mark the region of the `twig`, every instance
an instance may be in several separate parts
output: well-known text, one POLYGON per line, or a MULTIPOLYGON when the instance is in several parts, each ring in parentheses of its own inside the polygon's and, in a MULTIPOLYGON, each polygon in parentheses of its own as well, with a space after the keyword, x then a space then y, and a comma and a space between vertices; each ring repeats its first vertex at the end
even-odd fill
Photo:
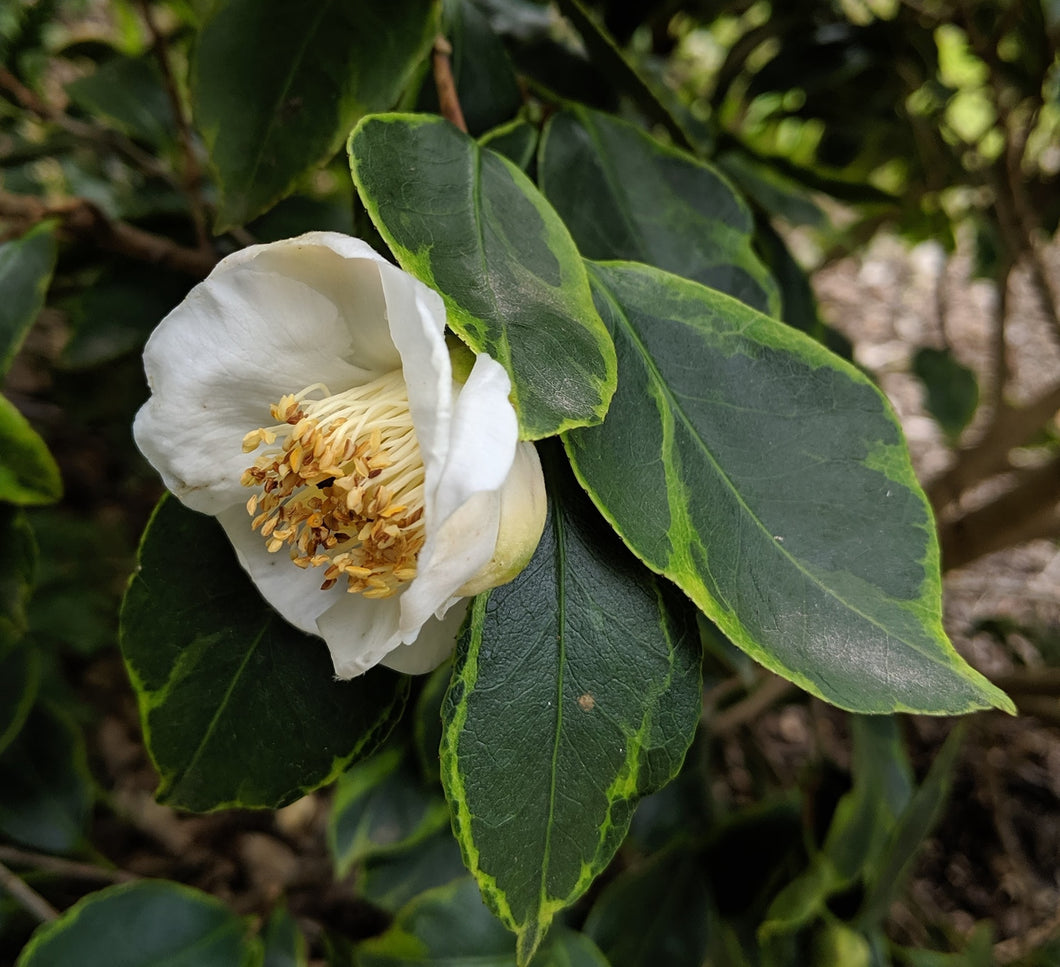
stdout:
MULTIPOLYGON (((1060 668, 1041 667, 1016 670, 991 678, 997 687, 1011 694, 1015 701, 1020 702, 1020 696, 1030 696, 1060 698, 1060 668)), ((1056 709, 1060 712, 1060 705, 1056 709)))
POLYGON ((960 451, 954 464, 938 478, 927 486, 928 495, 937 512, 960 498, 965 491, 996 473, 1010 469, 1008 455, 1012 448, 1022 445, 1060 410, 1060 382, 1030 402, 1022 407, 1011 407, 1003 403, 995 413, 988 429, 974 445, 960 451))
POLYGON ((111 869, 45 854, 38 853, 0 844, 0 862, 41 870, 71 879, 115 883, 129 882, 141 878, 135 874, 122 870, 111 869))
POLYGON ((170 59, 167 39, 156 23, 148 0, 140 0, 139 4, 143 18, 152 38, 154 50, 162 73, 164 84, 176 125, 183 156, 183 186, 195 228, 199 248, 207 252, 211 247, 206 221, 206 207, 201 193, 202 173, 195 150, 193 134, 189 120, 186 115, 170 59))
POLYGON ((432 69, 438 96, 440 114, 466 134, 468 129, 459 100, 451 65, 452 46, 444 36, 438 34, 432 52, 432 69))
POLYGON ((104 249, 142 261, 160 265, 197 278, 204 278, 216 264, 217 258, 213 253, 184 247, 165 237, 150 233, 122 221, 110 219, 93 203, 81 198, 72 198, 49 204, 33 196, 16 194, 0 191, 0 217, 31 225, 53 218, 59 220, 62 231, 72 237, 104 249))
POLYGON ((991 391, 991 407, 994 415, 998 415, 1004 406, 1005 391, 1011 376, 1006 335, 1009 302, 1008 294, 1013 265, 1010 258, 1005 257, 1002 265, 999 266, 996 282, 997 292, 997 301, 994 313, 993 345, 992 350, 993 376, 991 391))
POLYGON ((80 141, 102 146, 122 156, 131 164, 145 174, 160 179, 173 186, 179 187, 168 168, 130 139, 119 133, 72 117, 42 100, 35 93, 20 82, 7 68, 0 64, 0 89, 11 95, 19 105, 41 120, 52 123, 80 141))
POLYGON ((714 735, 721 736, 729 734, 741 726, 757 718, 768 709, 797 688, 792 683, 769 672, 767 677, 745 698, 713 716, 709 721, 709 728, 714 735))
POLYGON ((1042 465, 1018 471, 1014 486, 991 502, 954 520, 943 523, 939 530, 943 570, 961 567, 985 555, 1032 539, 1060 537, 1060 456, 1042 465))
POLYGON ((48 922, 59 918, 59 912, 39 894, 29 886, 2 863, 0 863, 0 886, 8 892, 16 902, 41 922, 48 922))

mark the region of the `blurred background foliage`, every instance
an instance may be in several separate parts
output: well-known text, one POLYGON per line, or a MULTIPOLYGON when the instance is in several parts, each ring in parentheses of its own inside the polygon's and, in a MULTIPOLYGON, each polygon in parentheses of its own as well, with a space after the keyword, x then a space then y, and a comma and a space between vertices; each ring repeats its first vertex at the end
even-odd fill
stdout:
MULTIPOLYGON (((131 418, 146 394, 139 357, 146 335, 222 255, 248 244, 326 228, 374 237, 335 145, 325 145, 272 200, 232 215, 193 85, 201 30, 235 0, 10 0, 0 6, 0 288, 5 302, 0 354, 0 816, 0 961, 13 962, 33 929, 87 895, 91 956, 106 957, 111 931, 132 908, 188 922, 225 940, 209 963, 348 964, 512 962, 511 941, 468 886, 443 810, 435 756, 441 676, 417 683, 417 713, 378 756, 353 768, 335 788, 274 814, 177 815, 150 800, 155 781, 116 644, 118 605, 158 483, 130 441, 131 418), (143 876, 174 882, 144 890, 143 876)), ((782 318, 849 356, 858 344, 857 320, 822 319, 807 273, 863 253, 881 231, 963 255, 995 291, 987 365, 972 368, 945 313, 907 356, 947 451, 941 470, 925 482, 938 516, 945 567, 959 569, 1003 548, 1060 537, 1060 372, 1028 392, 1011 360, 1011 292, 1018 281, 1028 289, 1048 344, 1060 343, 1060 277, 1055 244, 1060 208, 1060 4, 1055 0, 653 0, 609 3, 445 0, 441 20, 468 129, 533 172, 541 123, 568 99, 613 112, 722 169, 753 206, 758 250, 779 284, 782 318)), ((965 965, 1058 963, 1060 678, 1056 583, 1032 617, 990 616, 979 631, 997 643, 1005 685, 1032 719, 1026 728, 983 713, 962 734, 936 722, 852 718, 798 696, 704 629, 709 685, 701 734, 678 781, 642 803, 614 867, 572 911, 539 962, 629 965, 965 965)), ((425 61, 394 100, 403 109, 438 110, 438 94, 425 61)), ((39 950, 19 963, 61 963, 39 950)))

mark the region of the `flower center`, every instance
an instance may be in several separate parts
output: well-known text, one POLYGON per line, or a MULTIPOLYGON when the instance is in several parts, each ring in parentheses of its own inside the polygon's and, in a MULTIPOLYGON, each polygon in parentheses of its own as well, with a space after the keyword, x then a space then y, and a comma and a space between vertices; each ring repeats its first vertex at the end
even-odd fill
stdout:
POLYGON ((371 598, 388 598, 416 576, 416 558, 424 543, 423 504, 424 468, 410 413, 404 376, 398 369, 361 386, 334 395, 322 384, 313 384, 294 395, 285 395, 269 409, 278 425, 251 430, 243 440, 244 453, 267 447, 242 476, 242 485, 260 490, 246 501, 253 529, 260 532, 271 554, 287 545, 293 563, 301 568, 324 567, 322 590, 327 590, 345 577, 347 591, 371 598))

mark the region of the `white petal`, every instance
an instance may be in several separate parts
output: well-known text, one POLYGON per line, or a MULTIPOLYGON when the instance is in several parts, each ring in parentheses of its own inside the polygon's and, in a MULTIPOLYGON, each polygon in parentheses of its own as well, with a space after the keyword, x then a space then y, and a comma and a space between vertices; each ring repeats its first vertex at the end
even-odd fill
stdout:
POLYGON ((437 487, 449 449, 453 390, 449 353, 444 338, 446 315, 444 304, 439 295, 403 271, 392 266, 381 266, 380 275, 386 300, 391 337, 400 354, 408 393, 410 409, 425 470, 425 494, 428 502, 437 487))
POLYGON ((510 383, 504 368, 486 355, 479 356, 465 385, 460 390, 454 406, 449 452, 437 488, 425 503, 426 541, 418 559, 417 576, 401 597, 401 635, 404 642, 414 641, 418 629, 432 614, 442 616, 458 596, 458 589, 485 567, 492 557, 497 538, 500 509, 500 491, 513 463, 518 431, 517 420, 508 398, 510 383))
POLYGON ((400 643, 398 630, 399 598, 367 599, 358 594, 350 594, 342 591, 339 598, 317 620, 317 632, 325 639, 333 660, 336 677, 346 679, 358 676, 378 664, 400 643))
POLYGON ((335 305, 349 337, 349 349, 343 354, 346 361, 355 361, 359 367, 377 373, 398 369, 399 361, 387 323, 386 300, 376 274, 389 268, 415 283, 412 277, 400 272, 363 240, 333 232, 312 232, 299 237, 245 249, 237 254, 243 256, 249 251, 254 269, 298 280, 325 296, 335 305))
POLYGON ((472 596, 511 580, 525 568, 540 542, 547 514, 547 499, 541 464, 535 447, 532 443, 524 441, 518 444, 511 469, 500 492, 500 516, 497 538, 491 559, 485 567, 457 590, 460 595, 472 596))
POLYGON ((436 492, 433 506, 428 502, 427 513, 444 520, 476 492, 500 490, 513 462, 518 433, 517 418, 509 400, 510 380, 503 367, 487 355, 479 354, 466 383, 460 390, 454 406, 449 449, 440 484, 436 492))
POLYGON ((319 589, 323 579, 323 568, 300 569, 292 563, 284 547, 274 554, 268 554, 265 541, 260 534, 251 530, 249 516, 242 505, 235 505, 217 516, 234 548, 240 563, 248 573, 261 594, 284 619, 301 630, 311 634, 318 634, 317 618, 344 596, 350 597, 339 585, 325 592, 319 589))
POLYGON ((420 628, 433 616, 442 617, 459 597, 458 589, 485 567, 491 558, 497 535, 500 498, 495 491, 483 491, 473 495, 435 529, 419 555, 416 577, 401 596, 400 632, 402 642, 409 643, 415 641, 420 628))
POLYGON ((282 395, 322 381, 335 393, 401 365, 387 325, 387 306, 380 271, 397 271, 361 241, 334 233, 313 233, 297 239, 244 249, 223 260, 154 331, 145 348, 145 366, 152 395, 133 423, 136 442, 171 490, 192 509, 215 514, 244 495, 238 479, 250 461, 240 448, 243 434, 270 421, 268 407, 282 395))
POLYGON ((440 666, 453 652, 458 634, 470 603, 470 598, 451 608, 443 618, 431 618, 424 623, 415 642, 405 645, 399 645, 382 659, 380 663, 394 670, 408 674, 425 674, 440 666))

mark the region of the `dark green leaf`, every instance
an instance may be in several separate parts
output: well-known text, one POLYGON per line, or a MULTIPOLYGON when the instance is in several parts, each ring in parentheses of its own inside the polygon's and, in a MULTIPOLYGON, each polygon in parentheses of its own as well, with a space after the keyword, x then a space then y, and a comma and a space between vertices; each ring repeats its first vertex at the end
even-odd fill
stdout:
POLYGON ((0 505, 0 656, 26 632, 28 620, 26 608, 32 593, 36 573, 37 549, 32 530, 21 511, 9 506, 0 505))
MULTIPOLYGON (((473 880, 466 877, 453 883, 430 890, 417 897, 399 912, 393 924, 384 934, 361 943, 357 949, 357 967, 429 967, 516 967, 517 961, 512 937, 487 909, 473 880)), ((531 962, 530 967, 608 967, 607 962, 588 938, 566 930, 560 930, 531 962)))
POLYGON ((89 815, 91 796, 86 756, 81 735, 72 724, 49 707, 38 704, 30 713, 22 729, 0 757, 0 832, 31 848, 58 853, 72 851, 81 841, 89 815))
POLYGON ((308 967, 308 953, 306 939, 295 920, 284 906, 278 906, 271 914, 262 935, 265 947, 263 967, 308 967))
POLYGON ((479 141, 480 145, 506 157, 522 170, 529 174, 534 163, 538 140, 537 129, 525 120, 516 120, 491 130, 481 137, 479 141))
POLYGON ((511 936, 484 905, 474 880, 465 877, 450 884, 432 889, 418 896, 399 912, 391 927, 381 936, 367 940, 357 947, 358 967, 405 967, 409 965, 465 965, 473 958, 475 964, 484 967, 514 967, 514 944, 511 936))
POLYGON ((130 584, 121 611, 121 643, 130 677, 137 693, 147 746, 162 778, 157 796, 165 803, 203 811, 225 806, 278 807, 333 779, 354 759, 370 753, 389 731, 402 709, 407 693, 407 679, 379 668, 349 682, 336 682, 325 643, 286 624, 260 598, 214 519, 184 509, 175 499, 166 498, 157 507, 140 547, 140 568, 130 584))
POLYGON ((366 113, 392 108, 437 34, 436 0, 394 0, 383 5, 370 0, 225 0, 215 5, 198 38, 191 84, 196 121, 206 143, 222 191, 215 230, 222 231, 250 220, 290 192, 305 173, 336 153, 354 122, 366 113))
MULTIPOLYGON (((4 293, 0 306, 0 380, 5 376, 25 336, 41 309, 50 282, 56 259, 56 247, 53 223, 48 222, 36 226, 20 239, 0 244, 0 292, 4 293)), ((6 448, 0 446, 0 453, 6 452, 6 448)))
POLYGON ((450 830, 447 826, 426 839, 400 852, 378 855, 366 861, 357 878, 358 895, 388 912, 395 913, 418 894, 435 887, 447 884, 466 875, 460 849, 450 830))
POLYGON ((439 793, 426 787, 401 749, 390 748, 371 758, 354 765, 341 776, 337 785, 328 824, 328 844, 339 876, 345 876, 352 866, 372 857, 404 849, 448 825, 448 808, 439 793))
POLYGON ((87 112, 108 118, 127 134, 157 147, 163 145, 172 139, 175 129, 171 105, 165 90, 163 77, 154 57, 137 58, 117 56, 98 67, 94 73, 66 84, 66 90, 73 103, 87 112))
POLYGON ((926 408, 941 428, 951 444, 955 443, 974 416, 979 402, 979 389, 975 372, 959 362, 950 350, 922 347, 915 353, 913 360, 913 371, 926 388, 926 408))
POLYGON ((592 267, 599 306, 619 347, 621 380, 604 425, 569 433, 565 439, 577 474, 605 516, 643 561, 678 584, 733 642, 771 669, 836 705, 862 712, 913 711, 955 714, 993 705, 1011 711, 1012 701, 960 658, 942 631, 938 547, 929 506, 915 478, 897 421, 881 393, 859 372, 804 335, 717 292, 646 266, 616 263, 592 267))
POLYGON ((97 514, 86 514, 75 507, 59 507, 34 510, 31 520, 40 551, 36 586, 27 610, 30 633, 34 641, 56 652, 73 652, 83 656, 114 647, 117 636, 117 616, 122 587, 134 565, 135 551, 126 529, 127 521, 97 514))
POLYGON ((62 484, 59 469, 45 443, 10 401, 0 395, 0 501, 26 506, 50 503, 62 496, 62 484))
MULTIPOLYGON (((502 43, 493 32, 485 15, 469 0, 443 0, 442 32, 452 46, 451 65, 457 96, 469 131, 474 137, 512 118, 521 107, 523 98, 511 63, 502 43)), ((437 89, 433 77, 428 75, 416 109, 438 113, 437 89)))
POLYGON ((184 298, 189 288, 187 280, 153 266, 125 263, 107 272, 77 294, 61 302, 61 308, 67 313, 72 332, 71 337, 62 350, 61 363, 65 368, 82 369, 108 362, 126 353, 142 350, 146 338, 162 318, 184 298))
POLYGON ((440 782, 439 755, 442 729, 441 708, 445 692, 448 688, 452 667, 448 661, 432 673, 423 685, 416 702, 413 724, 414 746, 420 769, 424 776, 435 782, 440 782))
POLYGON ((789 224, 823 228, 827 221, 824 212, 808 195, 802 186, 793 182, 774 167, 768 165, 744 151, 728 151, 715 158, 718 165, 747 196, 769 215, 781 218, 789 224))
POLYGON ((624 837, 635 800, 665 784, 677 772, 700 716, 699 646, 694 621, 685 602, 636 563, 609 532, 570 478, 558 453, 545 452, 551 510, 542 540, 530 564, 513 582, 476 598, 457 651, 453 682, 443 707, 442 776, 465 858, 491 907, 517 935, 521 964, 531 958, 555 914, 574 901, 608 863, 624 837))
POLYGON ((710 899, 699 856, 682 844, 674 849, 656 854, 644 865, 631 869, 609 884, 594 905, 585 924, 585 931, 603 951, 612 967, 699 967, 703 964, 709 941, 710 899))
MULTIPOLYGON (((887 863, 886 847, 899 815, 909 802, 912 791, 912 777, 896 720, 890 716, 854 716, 851 720, 853 739, 853 789, 838 802, 823 847, 813 858, 809 869, 785 887, 775 899, 760 930, 761 935, 767 937, 780 932, 795 932, 817 918, 826 916, 828 898, 871 875, 878 865, 887 863)), ((853 941, 843 935, 835 935, 826 942, 845 943, 853 941)))
POLYGON ((620 259, 647 263, 723 291, 764 312, 774 314, 780 309, 776 285, 752 249, 753 220, 747 207, 716 169, 656 140, 630 124, 611 116, 579 107, 562 111, 550 120, 542 140, 539 165, 542 190, 565 221, 584 257, 603 260, 620 259))
MULTIPOLYGON (((22 644, 0 649, 0 756, 18 735, 28 716, 36 698, 39 684, 40 672, 38 656, 32 648, 22 644)), ((4 794, 0 792, 0 800, 4 794)))
POLYGON ((926 777, 891 826, 879 852, 879 861, 868 873, 866 880, 866 896, 859 918, 864 926, 883 921, 895 896, 902 887, 910 864, 925 839, 932 831, 939 820, 950 790, 964 733, 963 729, 957 728, 948 737, 942 748, 937 754, 926 777))
POLYGON ((512 394, 524 438, 535 439, 602 420, 615 385, 614 348, 593 305, 585 271, 565 225, 523 173, 505 158, 485 149, 440 118, 411 115, 384 115, 365 119, 352 133, 349 145, 352 175, 367 209, 403 268, 438 290, 446 301, 449 325, 477 352, 486 352, 505 366, 512 378, 512 394))
POLYGON ((199 891, 167 881, 143 881, 116 886, 90 894, 65 912, 58 920, 40 927, 22 953, 15 967, 58 967, 75 964, 79 967, 159 967, 163 965, 198 967, 254 967, 262 962, 261 941, 247 936, 247 924, 219 900, 199 891))
POLYGON ((594 63, 598 65, 616 89, 630 96, 650 120, 664 126, 676 143, 689 148, 693 146, 692 139, 676 115, 680 109, 676 99, 669 90, 661 86, 657 90, 641 76, 612 38, 580 0, 558 0, 558 8, 573 24, 579 33, 594 63))
POLYGON ((784 239, 773 227, 769 220, 763 217, 756 221, 756 242, 779 287, 781 303, 780 318, 789 325, 806 333, 826 347, 848 361, 853 360, 853 345, 845 335, 824 323, 819 314, 816 298, 807 274, 796 261, 784 239))

